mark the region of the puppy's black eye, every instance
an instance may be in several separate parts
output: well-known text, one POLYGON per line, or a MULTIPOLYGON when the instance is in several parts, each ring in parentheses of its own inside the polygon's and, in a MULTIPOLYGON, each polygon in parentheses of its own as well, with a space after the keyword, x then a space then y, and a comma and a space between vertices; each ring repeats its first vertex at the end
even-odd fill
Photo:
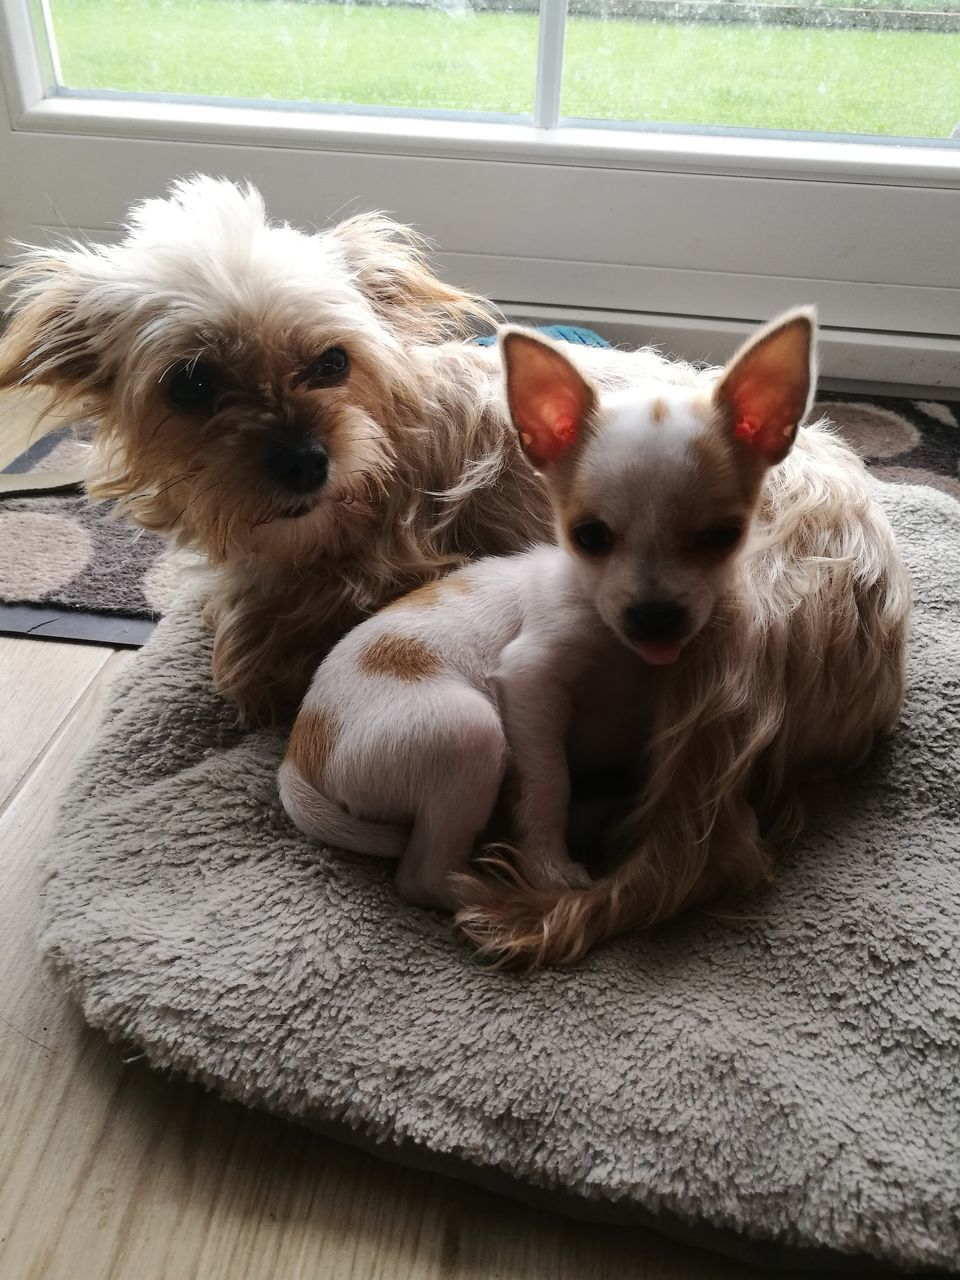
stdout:
POLYGON ((731 550, 739 541, 743 532, 743 527, 738 524, 723 524, 707 527, 696 532, 693 537, 693 544, 697 550, 721 552, 731 550))
POLYGON ((599 556, 609 551, 613 543, 613 535, 608 525, 600 520, 588 520, 574 526, 571 532, 572 541, 583 552, 592 556, 599 556))
POLYGON ((211 408, 222 387, 218 370, 210 362, 196 361, 180 367, 173 373, 168 382, 166 392, 169 402, 176 407, 191 410, 206 410, 211 408))
POLYGON ((327 387, 337 385, 345 380, 349 373, 350 363, 348 353, 342 347, 332 347, 305 368, 295 381, 300 384, 315 388, 327 387))

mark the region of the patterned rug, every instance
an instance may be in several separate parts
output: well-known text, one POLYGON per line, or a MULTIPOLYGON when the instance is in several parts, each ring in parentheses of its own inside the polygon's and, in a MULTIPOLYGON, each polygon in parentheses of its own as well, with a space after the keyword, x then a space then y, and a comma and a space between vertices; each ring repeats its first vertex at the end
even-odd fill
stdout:
MULTIPOLYGON (((81 426, 45 436, 11 464, 0 477, 28 477, 29 492, 0 493, 0 633, 136 646, 144 642, 162 611, 181 561, 165 553, 164 540, 111 519, 107 509, 88 503, 80 491, 45 492, 45 476, 61 485, 80 472, 90 450, 89 433, 81 426)), ((853 395, 827 394, 818 401, 818 408, 838 425, 843 436, 863 455, 874 474, 886 482, 931 485, 960 501, 960 403, 880 397, 867 400, 853 395)))
POLYGON ((135 647, 145 642, 163 609, 164 589, 171 571, 163 539, 110 518, 109 510, 86 501, 80 484, 91 449, 90 429, 83 423, 43 436, 0 474, 0 481, 9 476, 18 488, 0 495, 0 632, 135 647))
POLYGON ((842 435, 863 457, 874 475, 887 482, 931 485, 960 501, 960 401, 911 400, 892 397, 873 397, 868 400, 852 395, 825 394, 817 399, 818 410, 836 423, 842 435))

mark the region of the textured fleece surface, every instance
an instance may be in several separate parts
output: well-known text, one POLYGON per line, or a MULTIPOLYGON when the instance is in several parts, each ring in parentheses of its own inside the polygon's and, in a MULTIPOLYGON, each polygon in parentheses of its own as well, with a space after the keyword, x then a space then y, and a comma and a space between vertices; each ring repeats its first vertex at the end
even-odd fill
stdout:
POLYGON ((312 849, 284 820, 273 780, 283 741, 274 733, 240 733, 208 684, 209 644, 192 607, 172 612, 119 684, 105 725, 69 787, 45 869, 43 954, 94 1026, 143 1048, 154 1065, 184 1071, 230 1096, 312 1122, 340 1118, 371 1137, 400 1141, 547 1188, 566 1189, 609 1210, 646 1210, 786 1244, 867 1254, 902 1265, 960 1266, 960 599, 960 503, 931 489, 879 485, 915 577, 917 609, 905 716, 895 737, 860 774, 817 790, 807 833, 783 859, 780 883, 726 923, 698 914, 598 949, 577 970, 517 976, 487 973, 453 937, 447 920, 399 904, 385 864, 312 849))

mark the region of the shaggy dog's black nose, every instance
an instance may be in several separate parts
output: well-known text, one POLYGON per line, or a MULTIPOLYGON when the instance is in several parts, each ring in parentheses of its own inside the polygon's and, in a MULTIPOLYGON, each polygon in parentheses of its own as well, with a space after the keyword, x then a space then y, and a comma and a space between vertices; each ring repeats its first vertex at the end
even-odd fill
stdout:
POLYGON ((683 639, 689 628, 689 619, 687 611, 684 607, 668 601, 651 601, 630 606, 624 612, 626 629, 631 638, 638 641, 657 643, 668 643, 683 639))
POLYGON ((311 493, 322 487, 328 477, 329 459, 327 451, 321 443, 313 441, 279 443, 273 446, 267 456, 267 469, 271 477, 289 492, 299 494, 311 493))

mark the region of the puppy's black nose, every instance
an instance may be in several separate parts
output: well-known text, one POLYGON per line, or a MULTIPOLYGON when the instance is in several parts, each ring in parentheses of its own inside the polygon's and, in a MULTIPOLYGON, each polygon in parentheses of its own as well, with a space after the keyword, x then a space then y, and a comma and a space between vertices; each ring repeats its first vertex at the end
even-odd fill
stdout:
POLYGON ((290 493, 304 494, 314 492, 326 482, 329 466, 329 458, 325 447, 318 441, 308 441, 276 443, 270 450, 267 457, 267 469, 271 477, 290 493))
POLYGON ((657 643, 665 643, 682 640, 689 630, 689 617, 686 608, 668 601, 650 601, 629 606, 624 612, 625 626, 628 633, 633 640, 657 643))

